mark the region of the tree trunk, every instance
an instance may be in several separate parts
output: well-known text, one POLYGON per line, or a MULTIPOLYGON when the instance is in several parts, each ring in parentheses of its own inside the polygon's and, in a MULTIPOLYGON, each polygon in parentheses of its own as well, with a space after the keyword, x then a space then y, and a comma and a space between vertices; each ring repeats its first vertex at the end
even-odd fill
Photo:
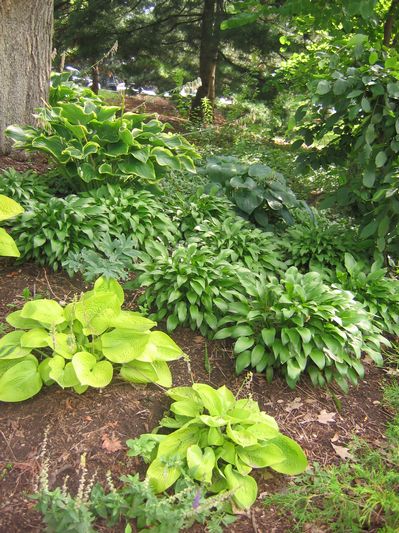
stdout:
POLYGON ((100 93, 99 92, 99 69, 98 65, 96 65, 92 67, 92 81, 91 90, 96 94, 100 93))
POLYGON ((33 112, 36 108, 42 105, 48 94, 51 64, 53 17, 53 0, 0 0, 0 154, 10 153, 11 149, 11 142, 3 136, 5 128, 12 124, 34 124, 33 112))
POLYGON ((392 46, 393 31, 395 24, 395 18, 397 17, 399 8, 399 0, 392 0, 391 6, 388 11, 384 26, 384 35, 383 44, 388 47, 392 46))
POLYGON ((208 98, 213 108, 216 92, 216 72, 219 52, 220 38, 220 25, 222 21, 224 0, 204 0, 204 7, 201 24, 200 66, 200 76, 202 84, 198 89, 196 95, 193 100, 191 112, 192 117, 204 119, 201 104, 203 98, 208 98))

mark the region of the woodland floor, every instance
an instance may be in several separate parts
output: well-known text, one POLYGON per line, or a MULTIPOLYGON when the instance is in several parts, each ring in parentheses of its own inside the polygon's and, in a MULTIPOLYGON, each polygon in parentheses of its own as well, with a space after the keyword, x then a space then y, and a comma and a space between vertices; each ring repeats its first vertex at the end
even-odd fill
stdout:
MULTIPOLYGON (((115 480, 125 473, 144 472, 144 466, 138 458, 127 458, 125 441, 155 427, 168 406, 168 400, 156 386, 135 386, 116 380, 104 390, 90 390, 81 396, 55 387, 46 388, 33 399, 17 404, 2 404, 0 410, 0 533, 37 532, 43 530, 40 518, 29 495, 34 492, 38 475, 46 459, 49 463, 49 475, 50 487, 62 485, 66 476, 72 492, 77 488, 81 474, 80 468, 81 458, 85 453, 89 477, 95 474, 97 480, 104 481, 106 473, 110 469, 115 480), (46 432, 48 436, 47 446, 43 445, 46 432)), ((297 440, 306 451, 310 465, 314 460, 322 465, 335 464, 342 460, 339 455, 353 435, 361 436, 378 449, 384 442, 384 426, 389 415, 381 405, 381 385, 386 375, 383 370, 367 365, 366 379, 346 396, 334 391, 342 404, 339 413, 331 396, 323 390, 316 390, 305 380, 292 392, 281 378, 268 385, 262 375, 254 375, 241 392, 241 396, 251 394, 264 410, 276 418, 282 432, 297 440)), ((209 342, 197 333, 186 329, 178 329, 172 336, 189 356, 191 365, 179 360, 171 365, 175 385, 189 385, 192 380, 208 383, 215 387, 226 383, 235 393, 242 387, 243 379, 235 376, 231 347, 225 342, 209 342), (210 371, 205 370, 205 352, 209 357, 210 371)), ((17 267, 12 262, 3 260, 0 264, 0 322, 9 313, 23 305, 22 289, 28 288, 32 294, 38 294, 64 302, 87 288, 79 278, 69 279, 65 273, 52 273, 32 263, 17 267)), ((249 515, 243 515, 229 530, 234 533, 274 533, 287 532, 291 529, 289 517, 281 517, 276 509, 264 507, 261 496, 284 489, 290 482, 289 478, 266 470, 257 474, 260 496, 249 515)), ((128 293, 124 308, 135 309, 136 294, 128 293)), ((310 524, 308 532, 326 532, 329 528, 310 524)), ((99 524, 99 531, 111 531, 99 524)), ((199 526, 190 531, 203 531, 199 526)))

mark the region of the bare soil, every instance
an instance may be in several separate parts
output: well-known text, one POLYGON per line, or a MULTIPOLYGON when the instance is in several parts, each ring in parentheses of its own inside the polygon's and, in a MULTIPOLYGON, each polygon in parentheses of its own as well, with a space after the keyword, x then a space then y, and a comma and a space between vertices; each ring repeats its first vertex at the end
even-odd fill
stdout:
MULTIPOLYGON (((104 390, 90 390, 81 396, 54 386, 43 390, 33 399, 17 404, 0 403, 0 533, 41 532, 44 527, 29 495, 34 492, 41 469, 48 461, 50 488, 63 484, 66 476, 72 492, 77 488, 81 474, 81 463, 84 456, 90 477, 94 475, 98 481, 104 481, 108 470, 116 481, 121 475, 136 472, 145 473, 145 467, 138 458, 127 458, 125 441, 155 427, 170 403, 157 386, 135 386, 116 380, 104 390), (114 444, 118 450, 111 452, 114 444)), ((218 386, 225 384, 243 396, 251 394, 264 410, 277 419, 282 432, 297 440, 306 451, 310 465, 314 460, 325 466, 342 461, 332 445, 345 447, 353 435, 361 436, 377 448, 384 445, 384 427, 389 414, 381 404, 381 385, 385 375, 383 370, 367 365, 366 379, 346 396, 335 390, 335 403, 331 393, 324 390, 314 389, 306 379, 292 392, 280 377, 269 385, 262 375, 247 376, 246 386, 242 388, 243 376, 235 376, 231 344, 224 342, 208 342, 196 332, 181 328, 171 335, 189 356, 190 362, 178 361, 171 366, 175 385, 190 385, 192 380, 218 386), (205 354, 207 350, 210 364, 210 373, 205 368, 205 354), (342 407, 337 411, 337 398, 342 407)), ((86 284, 79 278, 69 279, 65 273, 53 273, 33 264, 16 266, 14 262, 2 260, 0 264, 0 324, 7 314, 23 305, 23 289, 65 302, 86 288, 86 284)), ((229 530, 233 533, 272 533, 289 532, 292 526, 289 516, 280 516, 277 509, 265 507, 262 503, 262 495, 284 490, 292 481, 288 477, 266 470, 256 472, 260 497, 249 513, 242 515, 229 530)), ((127 308, 135 309, 135 293, 129 293, 125 304, 127 308)), ((99 531, 111 531, 100 524, 99 531)), ((309 525, 308 531, 322 531, 309 525)), ((199 526, 191 531, 204 531, 199 526)))

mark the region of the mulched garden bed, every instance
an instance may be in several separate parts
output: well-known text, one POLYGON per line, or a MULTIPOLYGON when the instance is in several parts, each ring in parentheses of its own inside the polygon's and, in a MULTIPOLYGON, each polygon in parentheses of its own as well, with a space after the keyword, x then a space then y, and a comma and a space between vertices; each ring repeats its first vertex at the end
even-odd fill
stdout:
MULTIPOLYGON (((56 386, 45 389, 32 399, 18 404, 0 404, 0 532, 38 532, 44 530, 39 515, 34 509, 34 502, 27 496, 35 490, 39 473, 46 459, 49 464, 50 487, 62 485, 66 476, 72 492, 77 488, 81 475, 80 464, 84 455, 90 479, 95 474, 97 481, 104 481, 108 470, 116 481, 123 474, 146 471, 140 459, 127 457, 125 441, 155 428, 169 402, 157 386, 136 386, 116 380, 104 390, 90 390, 81 396, 69 391, 64 391, 56 386)), ((218 386, 225 384, 236 392, 242 387, 241 396, 251 394, 264 410, 277 419, 282 432, 297 440, 305 450, 310 463, 316 461, 323 465, 339 463, 353 434, 364 438, 377 448, 384 445, 384 427, 389 415, 381 403, 381 385, 385 375, 383 370, 367 364, 366 379, 345 397, 335 390, 335 401, 327 391, 314 388, 305 380, 292 392, 281 378, 269 385, 261 375, 249 376, 243 388, 243 376, 237 377, 234 373, 234 362, 229 342, 208 342, 196 332, 181 328, 171 335, 190 357, 190 364, 181 359, 171 365, 175 385, 190 385, 192 380, 218 386), (337 399, 341 402, 340 412, 336 409, 337 399), (205 364, 207 352, 210 367, 205 364)), ((0 265, 0 321, 4 321, 5 316, 23 305, 22 291, 27 287, 33 293, 66 302, 89 286, 78 278, 71 279, 64 273, 53 273, 33 264, 16 265, 11 261, 1 260, 0 265)), ((291 531, 289 516, 280 517, 276 509, 266 509, 262 503, 262 495, 281 490, 290 483, 290 478, 267 470, 255 472, 259 485, 259 498, 249 514, 243 515, 228 530, 234 533, 241 532, 275 533, 291 531)), ((135 309, 136 294, 128 292, 125 307, 135 309)), ((111 531, 100 524, 99 531, 111 531)), ((204 531, 198 526, 190 531, 204 531)), ((317 531, 310 525, 309 531, 317 531)))

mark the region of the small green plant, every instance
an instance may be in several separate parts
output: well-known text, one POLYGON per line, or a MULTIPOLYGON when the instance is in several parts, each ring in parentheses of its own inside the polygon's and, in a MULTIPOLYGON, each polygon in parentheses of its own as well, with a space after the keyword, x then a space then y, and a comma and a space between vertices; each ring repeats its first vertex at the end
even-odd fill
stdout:
POLYGON ((346 290, 350 290, 355 296, 358 301, 362 302, 373 318, 378 327, 384 331, 399 337, 399 280, 394 278, 387 277, 387 269, 381 267, 381 261, 374 262, 370 267, 363 261, 356 261, 352 255, 345 253, 345 271, 337 270, 336 275, 339 283, 342 288, 346 290))
POLYGON ((236 506, 242 509, 248 509, 255 502, 257 495, 257 484, 254 478, 249 475, 253 468, 261 468, 270 467, 278 472, 293 475, 303 472, 307 465, 307 460, 300 446, 289 438, 281 434, 274 419, 260 410, 257 403, 249 398, 237 400, 229 389, 223 386, 216 390, 205 384, 196 383, 191 387, 179 387, 171 389, 167 393, 174 401, 170 406, 171 414, 160 421, 160 427, 174 429, 167 435, 159 433, 145 434, 134 440, 126 441, 130 448, 129 455, 141 455, 143 450, 145 459, 151 463, 147 471, 146 478, 156 493, 162 492, 172 486, 180 478, 186 474, 207 487, 208 492, 219 494, 229 493, 236 506))
MULTIPOLYGON (((22 207, 16 202, 10 198, 6 196, 0 194, 0 222, 10 219, 20 214, 24 211, 22 207)), ((20 257, 20 252, 13 238, 7 233, 5 229, 0 227, 0 256, 13 257, 20 257)))
POLYGON ((241 267, 230 263, 228 250, 216 256, 213 250, 204 246, 200 248, 194 243, 183 246, 179 246, 171 252, 164 246, 159 243, 154 242, 146 244, 146 253, 138 254, 142 262, 135 265, 136 270, 143 271, 134 282, 133 287, 145 287, 145 291, 138 299, 139 304, 155 311, 149 316, 156 320, 161 320, 168 315, 166 326, 168 331, 172 331, 179 325, 187 325, 194 330, 198 328, 203 334, 216 329, 219 319, 228 307, 228 303, 236 298, 236 288, 238 283, 237 272, 241 267))
POLYGON ((207 160, 206 164, 200 171, 210 180, 209 189, 215 188, 224 191, 246 218, 250 217, 254 222, 264 228, 269 229, 277 222, 283 222, 293 225, 294 219, 290 211, 294 208, 308 209, 309 216, 313 215, 304 201, 298 200, 287 184, 282 174, 274 171, 268 166, 260 163, 247 164, 232 156, 213 156, 207 160))
POLYGON ((265 371, 268 380, 272 380, 275 369, 282 371, 289 386, 293 389, 303 373, 309 374, 313 384, 321 386, 335 381, 344 391, 348 390, 347 380, 356 385, 364 373, 361 357, 364 351, 378 364, 382 364, 380 343, 390 344, 372 323, 371 317, 360 303, 356 302, 352 293, 326 285, 316 271, 303 275, 294 266, 286 271, 281 280, 245 274, 239 276, 243 289, 240 300, 230 304, 225 316, 220 320, 214 339, 235 338, 236 372, 240 373, 247 367, 255 368, 259 372, 265 371))
POLYGON ((217 254, 223 251, 228 252, 230 260, 234 263, 240 262, 246 267, 254 271, 258 271, 269 272, 274 274, 279 271, 284 270, 286 266, 282 260, 281 254, 274 235, 253 227, 251 224, 236 216, 230 216, 223 220, 213 219, 198 225, 192 230, 192 237, 190 237, 188 242, 194 242, 199 246, 205 246, 212 250, 217 254))
POLYGON ((23 401, 37 394, 44 385, 56 383, 63 388, 72 388, 80 394, 90 387, 103 388, 112 381, 115 364, 119 369, 119 374, 125 380, 138 383, 154 382, 165 387, 171 387, 172 379, 167 362, 182 357, 182 351, 166 333, 150 330, 157 324, 138 313, 122 310, 124 295, 122 288, 116 281, 99 278, 91 291, 82 294, 80 298, 63 307, 56 300, 42 299, 26 302, 22 309, 7 316, 6 321, 16 329, 0 338, 0 401, 11 402, 23 401))
POLYGON ((137 254, 137 239, 130 237, 126 237, 122 234, 117 238, 112 239, 108 234, 104 234, 98 239, 97 250, 85 248, 77 252, 70 252, 62 262, 62 266, 70 276, 81 273, 86 281, 92 281, 97 278, 102 276, 119 280, 125 280, 132 269, 132 263, 137 254))
POLYGON ((47 178, 45 176, 41 176, 31 171, 21 172, 17 172, 12 167, 3 171, 0 175, 0 194, 4 194, 10 197, 15 201, 19 202, 24 207, 29 207, 30 202, 33 200, 41 202, 47 201, 51 196, 47 178))
POLYGON ((364 256, 364 245, 360 244, 358 235, 355 229, 342 224, 323 218, 318 217, 314 222, 310 221, 305 221, 294 225, 288 228, 281 244, 286 251, 286 257, 287 261, 296 266, 305 270, 317 270, 326 277, 331 277, 337 267, 343 268, 345 253, 351 253, 357 257, 361 256, 362 250, 364 256))
POLYGON ((71 183, 75 191, 98 186, 106 182, 117 182, 122 183, 133 180, 141 180, 145 182, 154 182, 170 171, 184 169, 190 172, 195 172, 193 160, 198 156, 193 148, 181 135, 164 132, 166 126, 149 114, 121 113, 121 108, 117 106, 107 106, 98 99, 77 95, 74 101, 69 98, 70 87, 68 87, 68 101, 60 101, 60 88, 58 85, 58 100, 54 106, 49 106, 39 109, 37 116, 42 126, 36 128, 29 126, 8 126, 5 134, 15 141, 15 148, 42 152, 52 159, 59 174, 71 183))

